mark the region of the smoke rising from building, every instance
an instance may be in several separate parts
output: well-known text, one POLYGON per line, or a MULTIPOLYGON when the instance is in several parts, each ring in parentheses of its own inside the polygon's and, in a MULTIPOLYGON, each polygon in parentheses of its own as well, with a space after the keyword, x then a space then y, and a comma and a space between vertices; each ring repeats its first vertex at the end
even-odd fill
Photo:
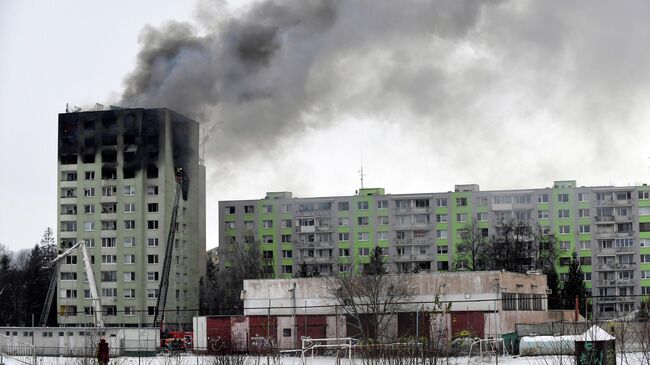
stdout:
MULTIPOLYGON (((459 144, 471 144, 477 149, 490 149, 489 156, 510 160, 503 152, 525 140, 536 148, 540 142, 536 130, 556 131, 588 137, 576 142, 576 147, 602 157, 605 163, 616 160, 598 144, 623 132, 609 129, 614 121, 622 125, 633 122, 636 108, 648 91, 650 50, 638 46, 640 39, 650 39, 650 27, 641 17, 649 11, 650 3, 635 1, 620 6, 606 1, 566 3, 557 1, 477 1, 441 0, 432 2, 379 0, 367 1, 305 0, 255 2, 244 12, 229 15, 217 2, 200 1, 197 24, 171 22, 159 27, 146 26, 141 35, 141 48, 135 70, 127 77, 121 106, 169 107, 204 123, 207 159, 234 161, 276 150, 281 140, 313 130, 330 128, 343 119, 358 117, 401 125, 435 141, 437 153, 462 162, 452 149, 459 144)), ((537 165, 541 176, 556 168, 543 161, 537 165)), ((547 136, 540 139, 547 143, 554 140, 547 136)))

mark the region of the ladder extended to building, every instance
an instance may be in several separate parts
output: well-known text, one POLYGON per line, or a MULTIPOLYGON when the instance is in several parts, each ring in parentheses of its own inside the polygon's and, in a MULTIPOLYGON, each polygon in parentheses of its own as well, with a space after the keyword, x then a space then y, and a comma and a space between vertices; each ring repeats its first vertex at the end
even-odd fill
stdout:
POLYGON ((169 284, 169 277, 172 259, 172 255, 175 236, 180 196, 183 188, 183 184, 188 182, 187 178, 182 168, 177 168, 175 176, 176 186, 171 218, 166 245, 165 250, 165 254, 161 276, 156 308, 155 309, 153 325, 161 327, 161 333, 163 330, 164 320, 167 296, 169 284))

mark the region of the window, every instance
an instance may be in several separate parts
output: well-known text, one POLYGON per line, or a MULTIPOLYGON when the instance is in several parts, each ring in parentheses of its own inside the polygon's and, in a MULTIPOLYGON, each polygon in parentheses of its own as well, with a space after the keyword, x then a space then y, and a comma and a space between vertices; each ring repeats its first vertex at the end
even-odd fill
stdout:
POLYGON ((101 292, 102 298, 111 297, 117 297, 117 288, 102 288, 101 292))
POLYGON ((442 246, 437 246, 437 254, 447 254, 448 252, 448 246, 446 245, 442 246))
POLYGON ((125 203, 124 206, 124 213, 131 213, 135 212, 135 204, 133 203, 125 203))
POLYGON ((282 220, 281 221, 281 228, 291 228, 292 226, 292 220, 290 219, 284 219, 282 220))
POLYGON ((117 256, 115 255, 102 255, 102 263, 105 264, 113 264, 117 263, 117 256))
POLYGON ((117 187, 115 186, 106 186, 102 187, 102 196, 107 197, 116 196, 117 194, 117 187))
POLYGON ((477 206, 487 206, 488 204, 488 197, 478 197, 477 196, 476 201, 477 206))
POLYGON ((147 223, 147 228, 150 230, 156 230, 159 228, 159 224, 158 220, 148 220, 147 223))
POLYGON ((281 212, 284 213, 290 213, 292 209, 291 210, 291 205, 287 204, 282 204, 281 207, 281 212))
POLYGON ((518 295, 518 310, 523 311, 527 311, 531 310, 531 303, 530 299, 531 295, 529 294, 525 294, 521 293, 519 294, 518 295))
POLYGON ((569 194, 567 193, 560 193, 562 194, 558 194, 558 202, 565 203, 569 202, 569 194))
POLYGON ((358 241, 368 241, 369 239, 369 233, 367 232, 358 232, 358 241))
POLYGON ((158 298, 158 289, 147 289, 147 299, 154 299, 158 298))
POLYGON ((135 264, 135 255, 131 254, 127 255, 124 255, 124 264, 135 264))
POLYGON ((65 259, 65 264, 77 264, 77 256, 66 256, 65 259))
POLYGON ((437 271, 448 271, 449 269, 449 262, 447 261, 443 261, 441 262, 437 262, 437 271))
POLYGON ((415 200, 415 207, 418 208, 428 208, 429 206, 429 200, 427 199, 419 199, 415 200))
POLYGON ((558 210, 558 218, 563 218, 561 219, 570 218, 570 211, 567 209, 560 209, 562 210, 558 210))
POLYGON ((562 266, 569 266, 571 262, 571 258, 569 257, 560 257, 559 260, 559 265, 562 266))
POLYGON ((360 210, 367 210, 369 206, 369 205, 368 201, 358 201, 357 204, 357 209, 360 210))
POLYGON ((357 224, 363 226, 367 226, 369 223, 369 217, 358 217, 357 220, 358 221, 357 224))
POLYGON ((157 264, 158 262, 158 255, 154 254, 150 254, 152 255, 147 255, 147 260, 148 264, 157 264))
POLYGON ((448 215, 446 214, 436 214, 436 222, 440 223, 447 222, 448 218, 448 215))
POLYGON ((639 210, 639 215, 642 216, 646 216, 650 215, 650 207, 640 207, 639 210))
POLYGON ((566 225, 560 225, 559 228, 559 233, 562 234, 569 234, 570 232, 570 226, 566 225))
POLYGON ((84 174, 84 179, 87 180, 94 180, 95 178, 95 172, 93 171, 86 171, 84 174))
POLYGON ((262 208, 264 213, 272 213, 273 211, 273 206, 269 204, 270 205, 263 205, 262 208))
POLYGON ((95 211, 95 206, 93 205, 84 205, 84 213, 87 214, 93 214, 95 211))
POLYGON ((578 201, 581 202, 585 202, 589 201, 589 193, 578 193, 578 201))
POLYGON ((225 214, 235 214, 236 210, 234 206, 225 206, 225 214))
POLYGON ((459 207, 463 207, 467 206, 467 198, 463 197, 458 197, 460 198, 456 198, 456 206, 459 207))
POLYGON ((77 280, 77 273, 75 272, 61 272, 60 275, 60 277, 62 281, 67 280, 77 280))
POLYGON ((159 245, 159 239, 157 238, 148 238, 147 241, 147 246, 150 247, 158 247, 159 245))
POLYGON ((292 274, 293 272, 293 266, 291 265, 282 265, 282 273, 285 274, 292 274))
POLYGON ((641 200, 646 200, 650 199, 650 190, 640 191, 642 190, 638 191, 638 199, 641 200))
POLYGON ((457 213, 456 218, 457 222, 467 222, 467 213, 457 213))
POLYGON ((147 187, 147 195, 154 196, 158 195, 158 186, 154 185, 150 185, 148 186, 147 187))
POLYGON ((263 228, 270 229, 268 228, 273 228, 273 221, 271 220, 264 220, 263 223, 263 228))
POLYGON ((537 199, 538 203, 548 203, 549 199, 548 198, 548 194, 540 194, 542 195, 538 195, 537 199))
POLYGON ((248 206, 244 206, 244 213, 247 214, 253 214, 254 212, 254 206, 250 205, 246 205, 248 206))
POLYGON ((377 240, 383 241, 381 240, 387 240, 388 238, 388 232, 387 232, 381 231, 383 232, 377 232, 377 240))
POLYGON ((580 218, 585 218, 590 216, 589 211, 589 209, 579 209, 578 213, 580 218))
POLYGON ((286 259, 287 258, 292 258, 292 250, 283 250, 282 253, 282 257, 286 259))
POLYGON ((650 239, 647 239, 643 238, 639 240, 639 243, 640 247, 650 247, 650 239))
POLYGON ((488 219, 488 213, 486 212, 480 212, 476 214, 477 220, 478 221, 487 221, 488 219))
POLYGON ((586 234, 590 233, 590 225, 586 224, 588 225, 580 225, 579 228, 579 233, 582 234, 586 234))
POLYGON ((350 253, 349 249, 347 248, 340 248, 339 251, 339 256, 342 257, 349 257, 350 253))
POLYGON ((639 223, 639 231, 642 232, 650 232, 650 223, 646 222, 642 223, 639 223))
POLYGON ((292 236, 290 235, 286 235, 286 234, 281 236, 281 242, 284 243, 290 243, 292 240, 292 236))
POLYGON ((131 282, 135 281, 136 276, 135 273, 136 272, 124 272, 123 274, 123 278, 125 282, 131 282))
POLYGON ((124 226, 125 230, 131 230, 135 229, 135 220, 125 220, 124 222, 124 226))
POLYGON ((113 237, 102 237, 102 247, 113 247, 117 246, 117 238, 113 237))
POLYGON ((641 278, 644 279, 650 279, 650 271, 641 271, 641 278))
POLYGON ((640 254, 640 259, 641 263, 650 263, 650 254, 642 254, 641 256, 640 254))
POLYGON ((549 217, 549 211, 547 210, 539 210, 538 213, 538 219, 548 219, 549 217))
POLYGON ((95 195, 95 188, 84 188, 84 196, 87 197, 94 197, 95 195))
POLYGON ((591 248, 591 241, 587 240, 582 240, 584 241, 580 241, 579 244, 580 250, 590 250, 591 248))
POLYGON ((567 251, 571 250, 570 249, 570 241, 559 241, 559 246, 560 250, 567 251))
POLYGON ((159 279, 159 272, 147 272, 147 280, 150 281, 158 281, 159 279))
POLYGON ((387 209, 388 207, 388 201, 386 200, 378 200, 377 203, 377 208, 380 209, 387 209))
POLYGON ((378 225, 388 225, 389 222, 388 217, 389 216, 378 216, 377 219, 378 225))
POLYGON ((124 237, 124 247, 134 247, 135 245, 135 237, 124 237))
POLYGON ((513 293, 502 293, 502 307, 504 311, 508 310, 509 311, 513 311, 517 310, 517 294, 513 293))
POLYGON ((580 257, 579 259, 580 265, 591 265, 591 257, 589 256, 587 257, 580 257))
POLYGON ((447 207, 447 198, 440 198, 436 199, 436 206, 439 207, 447 207))
POLYGON ((89 232, 89 231, 93 231, 95 226, 95 222, 93 221, 87 221, 85 222, 84 223, 84 231, 89 232))
POLYGON ((344 242, 349 241, 349 233, 345 232, 341 232, 343 233, 338 233, 338 239, 340 242, 344 242))
POLYGON ((348 211, 349 209, 349 202, 338 202, 338 210, 341 211, 348 211))
POLYGON ((370 249, 368 248, 359 248, 358 251, 358 255, 361 256, 369 256, 370 249))
POLYGON ((124 186, 123 189, 123 195, 126 196, 134 196, 136 191, 135 186, 124 186))
POLYGON ((116 282, 117 280, 117 272, 115 271, 101 271, 101 281, 104 282, 116 282))
POLYGON ((135 307, 133 306, 125 306, 124 309, 124 315, 127 316, 134 316, 135 314, 135 307))

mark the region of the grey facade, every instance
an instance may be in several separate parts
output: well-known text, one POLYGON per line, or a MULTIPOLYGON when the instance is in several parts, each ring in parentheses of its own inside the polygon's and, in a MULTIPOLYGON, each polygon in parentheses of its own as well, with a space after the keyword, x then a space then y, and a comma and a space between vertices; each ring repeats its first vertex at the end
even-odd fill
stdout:
MULTIPOLYGON (((198 123, 167 109, 119 109, 59 114, 58 189, 58 237, 60 250, 64 250, 80 240, 85 240, 92 260, 106 326, 151 326, 157 298, 175 191, 175 170, 182 167, 189 179, 189 185, 181 193, 164 323, 187 326, 198 307, 199 280, 205 270, 205 167, 198 161, 199 131, 198 123)), ((92 322, 92 309, 81 251, 66 258, 59 273, 57 299, 58 321, 60 326, 80 326, 92 322)))

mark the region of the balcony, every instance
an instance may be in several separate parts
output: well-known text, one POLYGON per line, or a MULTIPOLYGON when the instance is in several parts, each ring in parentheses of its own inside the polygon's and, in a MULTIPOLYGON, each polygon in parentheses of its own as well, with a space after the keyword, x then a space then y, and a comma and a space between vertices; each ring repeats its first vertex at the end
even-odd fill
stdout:
POLYGON ((413 240, 410 238, 407 238, 403 239, 395 239, 394 242, 397 245, 409 245, 413 243, 413 240))
POLYGON ((316 232, 330 232, 333 230, 332 226, 328 225, 318 225, 320 226, 316 226, 316 232))
POLYGON ((625 247, 617 247, 615 250, 616 253, 634 253, 636 252, 636 248, 632 246, 629 246, 625 247))
POLYGON ((615 222, 630 222, 634 221, 634 216, 632 215, 628 215, 626 216, 614 216, 615 222))
POLYGON ((599 224, 613 224, 615 221, 614 216, 607 215, 609 216, 595 216, 594 218, 596 223, 599 224))
POLYGON ((314 211, 296 211, 295 214, 296 217, 316 217, 329 216, 333 215, 331 210, 316 210, 314 211))

